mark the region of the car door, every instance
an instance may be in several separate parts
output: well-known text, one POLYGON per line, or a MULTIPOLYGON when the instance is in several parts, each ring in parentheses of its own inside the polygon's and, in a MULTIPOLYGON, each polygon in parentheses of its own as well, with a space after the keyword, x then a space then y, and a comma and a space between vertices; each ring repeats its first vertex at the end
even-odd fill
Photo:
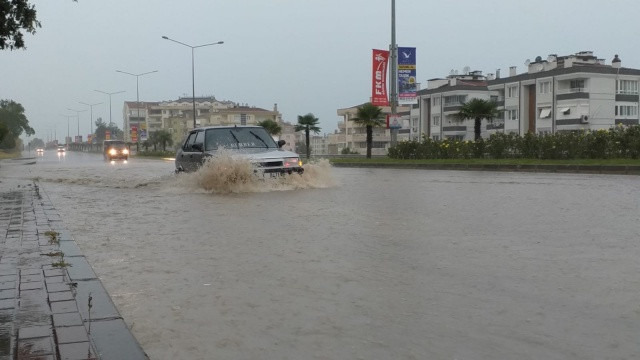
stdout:
POLYGON ((191 159, 195 170, 203 164, 204 160, 204 152, 205 132, 204 130, 200 130, 196 132, 194 144, 192 146, 192 151, 193 151, 191 159))
POLYGON ((187 137, 176 157, 176 168, 180 169, 181 168, 187 171, 194 171, 193 158, 193 152, 195 151, 192 147, 195 142, 196 136, 196 131, 192 131, 187 137))

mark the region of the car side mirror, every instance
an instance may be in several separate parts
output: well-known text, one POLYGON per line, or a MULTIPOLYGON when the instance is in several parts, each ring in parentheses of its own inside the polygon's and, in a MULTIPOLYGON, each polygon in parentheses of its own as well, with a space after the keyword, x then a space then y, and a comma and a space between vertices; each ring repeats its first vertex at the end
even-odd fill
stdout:
POLYGON ((192 145, 192 148, 198 151, 203 152, 204 152, 203 144, 200 143, 196 143, 192 145))
POLYGON ((281 139, 281 141, 280 139, 277 143, 279 149, 280 148, 286 144, 286 141, 281 139))

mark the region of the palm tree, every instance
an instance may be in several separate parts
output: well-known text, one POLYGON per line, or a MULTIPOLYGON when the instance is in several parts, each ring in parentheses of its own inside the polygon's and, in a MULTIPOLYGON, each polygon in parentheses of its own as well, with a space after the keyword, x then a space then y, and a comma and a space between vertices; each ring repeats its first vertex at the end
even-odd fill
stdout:
POLYGON ((379 127, 384 125, 384 121, 381 108, 369 102, 362 105, 357 108, 357 113, 356 117, 351 119, 357 124, 362 126, 366 126, 366 142, 367 150, 366 157, 371 159, 371 152, 373 140, 373 127, 379 127))
POLYGON ((295 126, 295 131, 305 131, 306 145, 306 151, 307 159, 311 158, 310 157, 310 139, 309 135, 311 131, 317 134, 320 132, 321 128, 317 126, 319 121, 319 119, 315 117, 311 112, 303 116, 299 115, 298 118, 298 122, 295 126))
POLYGON ((481 138, 481 123, 483 118, 490 122, 499 116, 500 112, 497 108, 497 102, 474 98, 463 104, 458 113, 453 116, 459 121, 463 121, 467 119, 474 119, 474 126, 475 142, 481 138))
POLYGON ((159 130, 155 132, 156 136, 155 140, 158 144, 162 146, 163 151, 166 151, 166 147, 167 145, 172 146, 173 144, 173 140, 172 136, 168 131, 164 130, 159 130))
POLYGON ((257 125, 263 127, 272 136, 281 134, 282 130, 281 126, 275 121, 271 119, 266 119, 266 120, 258 122, 257 125))

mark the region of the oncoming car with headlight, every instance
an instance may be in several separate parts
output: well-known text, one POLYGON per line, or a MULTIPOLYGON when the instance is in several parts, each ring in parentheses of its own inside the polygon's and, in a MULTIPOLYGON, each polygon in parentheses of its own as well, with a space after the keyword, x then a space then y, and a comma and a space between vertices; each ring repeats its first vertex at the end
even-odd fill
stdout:
POLYGON ((118 159, 123 160, 128 160, 129 151, 124 141, 118 140, 104 140, 103 145, 103 154, 105 159, 110 161, 118 159))
POLYGON ((262 126, 213 126, 193 129, 188 135, 182 146, 178 149, 175 160, 176 172, 187 171, 195 171, 210 157, 214 156, 223 149, 235 156, 247 159, 251 162, 254 168, 254 173, 268 177, 276 177, 287 174, 300 174, 304 172, 301 159, 297 153, 281 149, 285 143, 284 139, 276 142, 262 126))

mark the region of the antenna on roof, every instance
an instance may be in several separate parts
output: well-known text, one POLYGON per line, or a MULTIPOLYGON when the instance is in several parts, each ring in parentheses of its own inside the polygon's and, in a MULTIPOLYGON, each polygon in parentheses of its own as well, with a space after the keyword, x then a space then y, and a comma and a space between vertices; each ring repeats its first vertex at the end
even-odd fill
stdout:
POLYGON ((526 59, 524 65, 528 67, 529 66, 531 62, 530 59, 526 59))

